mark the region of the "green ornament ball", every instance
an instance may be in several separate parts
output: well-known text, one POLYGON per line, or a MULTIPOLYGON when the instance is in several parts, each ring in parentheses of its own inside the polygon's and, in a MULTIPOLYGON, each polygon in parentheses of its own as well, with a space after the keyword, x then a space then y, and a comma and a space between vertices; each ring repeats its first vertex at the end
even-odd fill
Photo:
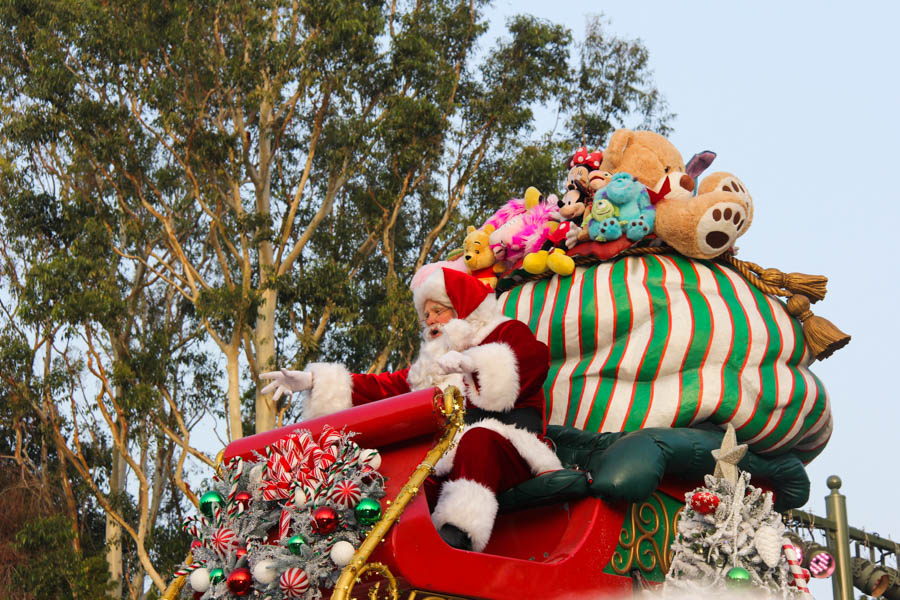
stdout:
POLYGON ((307 541, 302 535, 298 534, 291 537, 287 540, 286 545, 288 549, 292 554, 296 555, 300 555, 302 547, 307 544, 307 541))
POLYGON ((210 582, 214 585, 219 583, 225 580, 225 576, 223 568, 214 568, 209 571, 210 582))
POLYGON ((742 567, 732 567, 726 574, 726 586, 730 589, 741 589, 750 587, 751 583, 751 579, 750 572, 746 569, 742 567))
POLYGON ((199 503, 199 507, 202 513, 208 518, 213 519, 217 508, 223 506, 225 501, 224 497, 218 492, 214 490, 210 490, 202 495, 199 503))
POLYGON ((357 522, 364 526, 371 526, 378 522, 382 515, 382 511, 380 503, 376 500, 371 498, 363 498, 355 507, 354 512, 357 522))

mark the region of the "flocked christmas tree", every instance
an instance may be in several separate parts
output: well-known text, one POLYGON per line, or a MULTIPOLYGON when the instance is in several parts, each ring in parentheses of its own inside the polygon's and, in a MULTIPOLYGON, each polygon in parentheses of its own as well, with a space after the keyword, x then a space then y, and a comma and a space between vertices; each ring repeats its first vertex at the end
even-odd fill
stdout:
POLYGON ((705 476, 705 486, 685 494, 686 504, 678 523, 678 536, 673 546, 674 556, 665 582, 665 592, 680 590, 691 593, 728 594, 738 589, 755 589, 773 596, 785 598, 811 598, 798 565, 788 559, 791 554, 790 547, 785 551, 785 528, 780 514, 773 510, 773 495, 749 484, 750 475, 738 469, 737 464, 747 450, 746 444, 737 445, 734 428, 729 424, 721 448, 712 452, 717 461, 714 474, 705 476))
POLYGON ((321 597, 321 588, 333 587, 343 566, 347 564, 369 529, 381 516, 380 498, 384 495, 383 478, 378 472, 380 457, 376 450, 363 450, 348 435, 326 427, 316 443, 308 431, 299 430, 269 446, 254 461, 231 460, 212 482, 200 501, 200 515, 188 518, 184 527, 195 537, 192 547, 193 562, 179 570, 178 574, 187 576, 189 584, 183 591, 183 597, 197 600, 254 597, 276 600, 300 598, 311 600, 321 597))

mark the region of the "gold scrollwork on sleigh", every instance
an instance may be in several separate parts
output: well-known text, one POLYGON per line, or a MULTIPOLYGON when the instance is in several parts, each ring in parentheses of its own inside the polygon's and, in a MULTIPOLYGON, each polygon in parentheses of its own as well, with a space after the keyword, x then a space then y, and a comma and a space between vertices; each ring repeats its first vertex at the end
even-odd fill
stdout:
POLYGON ((677 521, 683 506, 675 510, 671 515, 665 499, 657 491, 643 503, 633 503, 624 523, 618 542, 618 546, 609 564, 615 573, 621 575, 630 575, 634 569, 638 569, 652 579, 662 579, 668 571, 672 558, 671 544, 677 534, 677 521))

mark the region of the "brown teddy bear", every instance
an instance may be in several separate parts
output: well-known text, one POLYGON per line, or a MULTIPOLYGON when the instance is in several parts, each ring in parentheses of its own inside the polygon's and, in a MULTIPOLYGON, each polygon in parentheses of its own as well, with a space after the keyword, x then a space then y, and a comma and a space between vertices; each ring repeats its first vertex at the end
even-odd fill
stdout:
POLYGON ((732 248, 737 238, 747 231, 752 220, 753 212, 752 198, 743 183, 731 173, 718 172, 704 178, 694 196, 695 178, 712 160, 713 153, 701 153, 686 166, 680 153, 665 137, 653 132, 622 129, 614 132, 604 153, 600 169, 613 173, 628 172, 650 189, 656 208, 655 232, 658 237, 685 256, 707 259, 716 257, 732 248))

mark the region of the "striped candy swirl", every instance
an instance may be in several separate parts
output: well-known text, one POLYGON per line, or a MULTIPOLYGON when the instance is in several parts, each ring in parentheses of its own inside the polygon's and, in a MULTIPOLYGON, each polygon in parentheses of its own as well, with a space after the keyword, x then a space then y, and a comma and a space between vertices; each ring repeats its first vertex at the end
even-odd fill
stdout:
POLYGON ((740 441, 748 443, 755 452, 777 454, 791 450, 806 462, 822 451, 832 429, 829 399, 820 381, 808 370, 810 356, 799 323, 789 315, 781 301, 763 294, 732 269, 714 262, 688 259, 677 255, 647 255, 577 268, 572 277, 556 277, 523 284, 500 296, 505 315, 524 321, 551 350, 551 369, 545 384, 549 421, 592 431, 630 431, 642 428, 688 426, 705 421, 734 424, 740 441))

